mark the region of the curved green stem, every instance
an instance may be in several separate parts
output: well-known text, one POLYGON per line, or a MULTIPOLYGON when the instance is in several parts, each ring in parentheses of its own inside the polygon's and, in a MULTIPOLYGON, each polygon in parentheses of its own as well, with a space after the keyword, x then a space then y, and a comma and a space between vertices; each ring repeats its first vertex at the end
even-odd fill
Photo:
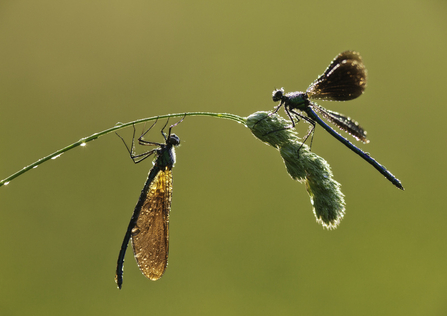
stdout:
POLYGON ((131 125, 154 120, 158 119, 168 118, 188 116, 207 116, 232 120, 245 125, 246 123, 246 119, 237 115, 226 113, 198 112, 189 112, 185 113, 179 113, 163 115, 141 119, 133 121, 126 123, 118 123, 113 127, 97 133, 95 133, 90 136, 82 138, 76 142, 61 149, 47 156, 42 158, 18 171, 6 178, 0 181, 0 186, 7 185, 12 180, 19 176, 43 163, 48 160, 57 158, 62 154, 76 147, 80 146, 84 146, 88 142, 96 139, 102 136, 123 128, 127 127, 131 125))

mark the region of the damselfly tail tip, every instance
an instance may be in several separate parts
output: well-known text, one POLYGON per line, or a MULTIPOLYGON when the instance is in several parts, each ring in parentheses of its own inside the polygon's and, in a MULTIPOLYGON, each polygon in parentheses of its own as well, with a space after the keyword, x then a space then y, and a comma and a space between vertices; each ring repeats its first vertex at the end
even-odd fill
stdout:
POLYGON ((122 288, 122 284, 123 282, 122 277, 120 278, 117 274, 115 277, 115 281, 119 290, 123 289, 122 288))

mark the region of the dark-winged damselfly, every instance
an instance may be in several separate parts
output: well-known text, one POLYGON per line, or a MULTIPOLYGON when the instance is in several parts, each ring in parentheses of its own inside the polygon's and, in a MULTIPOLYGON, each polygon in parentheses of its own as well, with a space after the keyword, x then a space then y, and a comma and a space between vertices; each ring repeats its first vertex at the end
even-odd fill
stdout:
POLYGON ((280 101, 279 105, 274 109, 273 113, 277 113, 283 104, 285 111, 292 122, 292 126, 295 126, 294 116, 298 119, 302 118, 314 126, 311 131, 311 134, 315 127, 315 121, 333 136, 369 163, 397 187, 403 190, 402 183, 382 165, 333 129, 320 118, 317 113, 321 114, 323 117, 336 126, 350 134, 357 140, 367 143, 369 142, 366 138, 366 131, 355 121, 339 113, 328 110, 311 101, 312 100, 335 101, 343 101, 355 99, 362 94, 366 86, 366 69, 361 58, 359 53, 354 51, 346 51, 337 55, 322 75, 309 86, 306 92, 293 92, 285 94, 283 88, 274 90, 272 97, 275 102, 280 101), (307 116, 295 111, 297 110, 306 113, 307 116))

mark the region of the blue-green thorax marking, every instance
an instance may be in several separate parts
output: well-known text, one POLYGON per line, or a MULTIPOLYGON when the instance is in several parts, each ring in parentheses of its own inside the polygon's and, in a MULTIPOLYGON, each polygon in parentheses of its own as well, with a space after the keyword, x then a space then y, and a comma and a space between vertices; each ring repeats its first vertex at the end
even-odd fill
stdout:
POLYGON ((162 144, 159 146, 161 147, 156 150, 156 153, 157 157, 154 163, 154 166, 156 166, 161 169, 163 169, 167 166, 170 170, 171 169, 175 163, 176 158, 175 151, 174 147, 179 145, 180 144, 180 140, 178 136, 174 134, 171 134, 166 141, 166 144, 162 144))
MULTIPOLYGON (((306 93, 297 91, 299 92, 290 92, 284 95, 283 95, 282 99, 284 102, 284 104, 287 108, 292 109, 299 109, 297 110, 305 111, 308 106, 309 101, 307 96, 306 93)), ((279 96, 283 90, 276 90, 278 92, 279 96)))

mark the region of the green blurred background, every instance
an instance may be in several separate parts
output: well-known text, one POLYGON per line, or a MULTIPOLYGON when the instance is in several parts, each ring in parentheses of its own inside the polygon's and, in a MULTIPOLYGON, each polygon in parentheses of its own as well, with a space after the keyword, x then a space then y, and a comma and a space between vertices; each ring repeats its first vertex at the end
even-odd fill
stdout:
MULTIPOLYGON (((347 103, 319 103, 358 120, 367 131, 371 144, 360 145, 400 179, 407 190, 399 191, 377 171, 317 126, 312 150, 329 161, 347 199, 347 214, 337 230, 328 232, 316 223, 305 187, 290 178, 277 151, 257 141, 244 126, 225 120, 189 117, 174 130, 182 139, 174 174, 169 267, 161 280, 152 283, 141 275, 129 250, 126 259, 123 290, 117 290, 114 280, 117 255, 134 206, 151 165, 150 161, 134 166, 117 136, 110 134, 47 163, 0 188, 0 314, 5 315, 343 315, 447 315, 447 298, 445 180, 446 174, 444 128, 446 113, 447 2, 443 1, 368 1, 50 1, 2 1, 0 5, 0 137, 2 146, 0 178, 4 178, 32 162, 84 137, 122 122, 164 114, 191 111, 228 112, 244 116, 259 110, 272 110, 271 91, 282 86, 287 91, 305 90, 339 52, 349 49, 360 51, 368 70, 368 86, 363 96, 347 103)), ((130 140, 131 128, 120 132, 130 140)), ((161 141, 157 131, 151 139, 161 141)))

